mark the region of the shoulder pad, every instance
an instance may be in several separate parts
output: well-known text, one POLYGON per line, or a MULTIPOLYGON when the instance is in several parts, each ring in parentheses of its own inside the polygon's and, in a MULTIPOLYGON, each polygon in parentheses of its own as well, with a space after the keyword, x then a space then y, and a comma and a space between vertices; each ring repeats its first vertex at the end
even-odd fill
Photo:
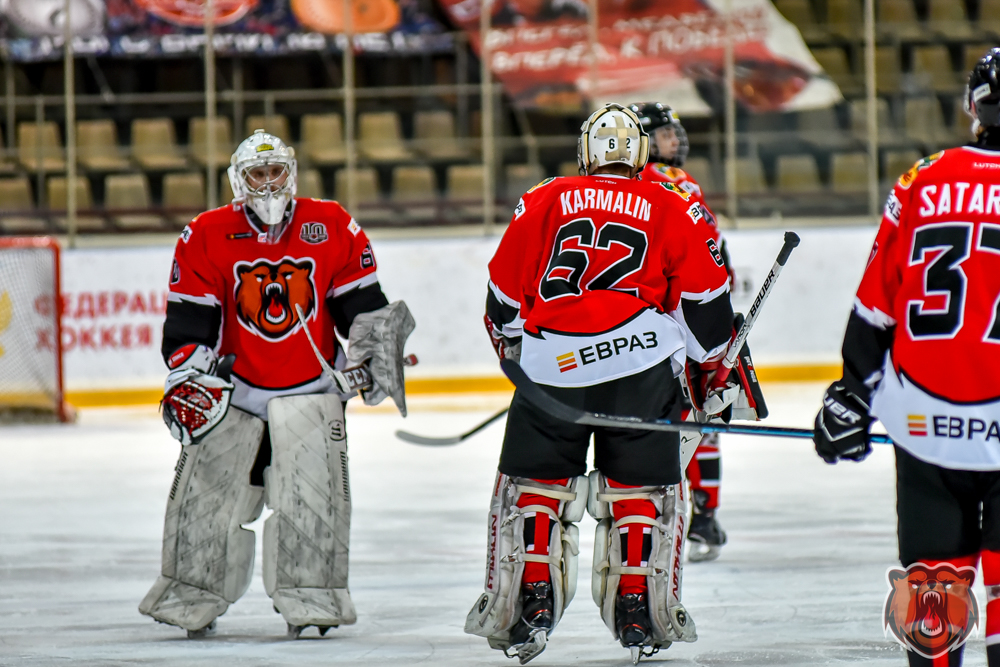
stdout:
POLYGON ((689 201, 691 194, 673 183, 669 182, 661 182, 657 184, 665 189, 681 197, 685 201, 689 201))
POLYGON ((908 189, 912 184, 920 171, 930 167, 944 155, 944 150, 923 158, 917 161, 910 170, 903 174, 899 179, 898 184, 904 189, 908 189))

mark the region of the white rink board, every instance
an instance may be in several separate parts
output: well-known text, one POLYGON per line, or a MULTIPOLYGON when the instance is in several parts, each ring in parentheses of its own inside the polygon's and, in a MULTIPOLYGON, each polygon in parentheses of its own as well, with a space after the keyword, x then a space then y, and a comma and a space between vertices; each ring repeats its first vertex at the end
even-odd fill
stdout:
MULTIPOLYGON (((66 379, 68 390, 150 388, 162 383, 165 373, 159 350, 172 247, 64 250, 63 289, 66 306, 66 379)), ((495 359, 482 325, 488 264, 499 238, 376 239, 373 243, 379 264, 379 277, 390 300, 405 299, 418 322, 407 349, 420 357, 421 365, 407 372, 413 377, 497 374, 495 359)), ((791 257, 750 338, 757 365, 836 363, 851 303, 876 231, 872 228, 809 229, 799 232, 803 242, 791 257)), ((782 244, 782 230, 730 231, 726 235, 740 283, 734 291, 734 306, 745 313, 782 244)))

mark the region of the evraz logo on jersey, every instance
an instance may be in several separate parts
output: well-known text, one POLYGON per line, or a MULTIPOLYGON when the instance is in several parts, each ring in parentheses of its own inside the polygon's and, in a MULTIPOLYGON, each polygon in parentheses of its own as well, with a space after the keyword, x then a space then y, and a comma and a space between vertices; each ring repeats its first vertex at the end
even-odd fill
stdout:
POLYGON ((561 373, 576 369, 580 364, 587 365, 610 358, 617 355, 630 353, 636 350, 649 350, 658 347, 657 333, 653 331, 644 331, 644 332, 597 341, 578 350, 556 356, 556 361, 561 373))
POLYGON ((997 420, 989 421, 973 417, 969 418, 961 416, 947 415, 931 415, 929 421, 926 415, 908 415, 908 432, 910 436, 923 437, 930 435, 941 438, 947 438, 951 440, 968 440, 979 439, 986 441, 994 440, 1000 445, 1000 424, 997 420))
POLYGON ((316 306, 316 292, 314 282, 314 261, 310 258, 300 259, 285 257, 277 261, 259 259, 252 262, 237 262, 234 266, 235 283, 234 290, 237 319, 244 328, 268 340, 277 342, 284 339, 296 331, 301 324, 295 306, 300 306, 307 320, 314 313, 316 306))

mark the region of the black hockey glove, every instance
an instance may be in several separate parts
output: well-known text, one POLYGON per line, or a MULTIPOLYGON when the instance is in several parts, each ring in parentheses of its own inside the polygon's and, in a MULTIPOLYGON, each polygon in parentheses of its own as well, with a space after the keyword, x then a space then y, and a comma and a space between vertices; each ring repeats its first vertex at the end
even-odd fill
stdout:
POLYGON ((869 440, 869 430, 873 420, 869 413, 868 405, 855 394, 847 389, 841 380, 832 384, 827 390, 823 400, 824 405, 816 417, 813 438, 817 454, 827 463, 833 464, 842 459, 861 461, 871 453, 872 449, 869 440))

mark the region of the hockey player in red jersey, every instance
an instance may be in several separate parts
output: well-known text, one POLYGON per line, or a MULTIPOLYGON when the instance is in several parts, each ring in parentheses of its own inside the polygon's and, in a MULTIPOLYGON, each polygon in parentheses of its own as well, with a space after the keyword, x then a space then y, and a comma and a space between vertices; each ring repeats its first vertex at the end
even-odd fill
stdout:
MULTIPOLYGON (((714 236, 689 192, 668 183, 652 183, 635 178, 646 162, 648 142, 633 111, 611 103, 593 113, 581 129, 579 148, 580 177, 546 179, 523 196, 489 266, 486 324, 499 356, 518 359, 528 376, 562 401, 589 410, 661 418, 679 418, 683 400, 678 379, 688 357, 702 362, 722 357, 730 342, 733 321, 727 273, 714 236)), ((606 625, 636 660, 676 641, 695 641, 695 624, 680 602, 681 562, 686 507, 677 434, 583 427, 555 420, 514 392, 490 512, 486 590, 469 613, 464 629, 524 663, 540 653, 576 590, 579 521, 585 508, 599 520, 592 591, 606 625), (586 477, 588 445, 593 434, 595 471, 586 477)), ((719 412, 738 396, 738 388, 728 384, 712 395, 719 412)))
MULTIPOLYGON (((1000 309, 1000 49, 993 49, 972 69, 966 92, 966 107, 973 119, 975 142, 923 158, 901 177, 886 202, 882 222, 854 303, 843 345, 844 375, 827 390, 814 435, 817 453, 830 464, 842 459, 861 461, 871 452, 868 435, 873 418, 881 421, 895 444, 899 554, 902 566, 968 568, 970 583, 980 559, 987 592, 985 629, 988 664, 1000 666, 1000 522, 1000 309)), ((936 659, 912 649, 907 653, 910 665, 961 665, 963 643, 936 659)), ((940 628, 941 616, 912 619, 914 627, 940 628)), ((942 605, 920 603, 916 613, 939 614, 942 605)))
POLYGON ((414 325, 402 301, 389 305, 380 287, 371 245, 357 222, 336 202, 295 198, 297 164, 292 150, 277 137, 259 129, 236 148, 229 172, 235 198, 231 204, 199 215, 183 231, 176 246, 161 348, 169 369, 162 406, 164 421, 183 446, 167 505, 160 576, 140 605, 140 612, 196 636, 213 629, 217 618, 247 590, 253 570, 255 538, 241 526, 258 518, 265 500, 274 513, 265 521, 262 558, 265 589, 295 637, 308 625, 326 629, 356 622, 347 582, 351 502, 349 490, 343 404, 348 398, 323 371, 304 329, 308 327, 323 359, 333 365, 368 363, 373 383, 363 393, 366 403, 377 403, 390 394, 405 416, 402 380, 402 346, 414 325), (346 355, 337 342, 335 330, 350 341, 346 355))
MULTIPOLYGON (((690 194, 692 201, 699 204, 721 253, 730 277, 730 286, 735 285, 735 277, 728 254, 726 243, 718 227, 717 220, 705 201, 702 189, 693 177, 682 169, 689 151, 687 134, 676 113, 671 107, 655 102, 631 104, 629 108, 638 116, 642 127, 649 136, 649 161, 640 176, 643 180, 672 183, 690 194)), ((690 484, 693 507, 692 519, 688 530, 689 558, 693 561, 716 560, 727 538, 715 515, 719 504, 721 473, 721 459, 718 434, 707 434, 701 438, 693 457, 686 467, 686 476, 690 484)))

